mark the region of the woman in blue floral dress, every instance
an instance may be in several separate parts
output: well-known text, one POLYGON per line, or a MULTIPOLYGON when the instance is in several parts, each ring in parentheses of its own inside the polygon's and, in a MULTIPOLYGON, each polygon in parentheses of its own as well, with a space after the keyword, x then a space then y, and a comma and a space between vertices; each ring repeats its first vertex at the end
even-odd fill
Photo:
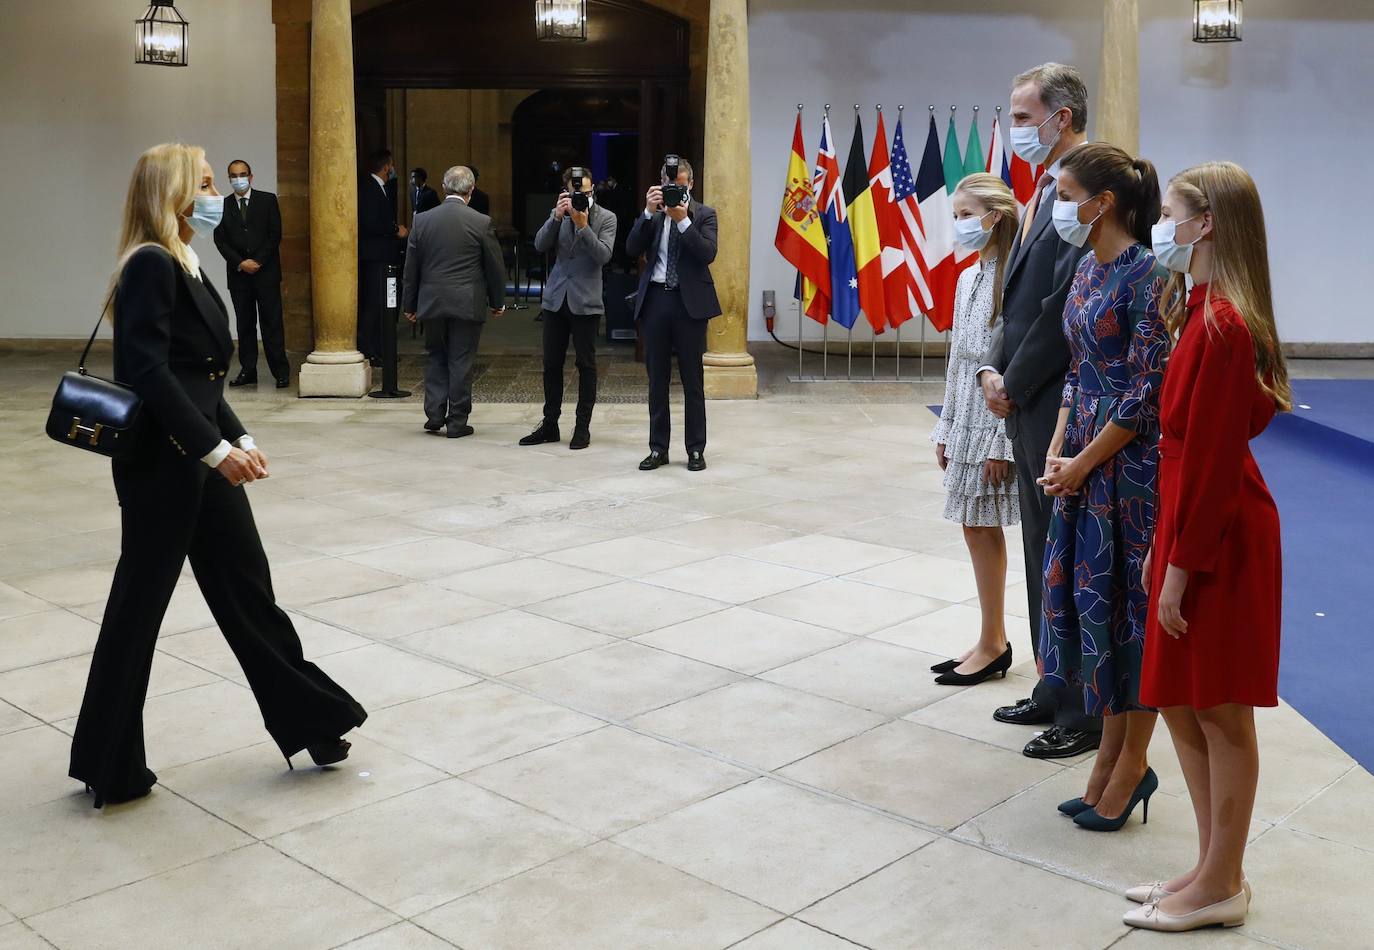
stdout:
POLYGON ((1157 714, 1138 703, 1147 603, 1142 571, 1153 527, 1156 489, 1159 394, 1170 340, 1159 309, 1166 274, 1149 249, 1150 231, 1160 212, 1160 192, 1154 166, 1106 143, 1087 143, 1068 153, 1061 168, 1053 222, 1066 242, 1093 245, 1079 265, 1065 306, 1064 330, 1072 351, 1060 417, 1041 484, 1056 501, 1046 549, 1040 647, 1043 677, 1058 687, 1083 689, 1085 712, 1104 717, 1102 741, 1084 795, 1059 806, 1081 826, 1097 830, 1120 829, 1138 802, 1146 802, 1159 784, 1145 757, 1157 714))

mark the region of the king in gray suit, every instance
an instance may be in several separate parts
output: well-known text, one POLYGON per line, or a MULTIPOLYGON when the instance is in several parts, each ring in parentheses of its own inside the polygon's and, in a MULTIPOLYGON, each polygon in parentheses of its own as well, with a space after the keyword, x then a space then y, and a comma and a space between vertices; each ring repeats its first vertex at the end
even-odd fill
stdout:
POLYGON ((482 327, 489 315, 497 316, 504 312, 505 273, 502 255, 489 218, 466 204, 476 183, 471 171, 463 166, 453 166, 443 176, 444 201, 437 207, 417 215, 408 238, 402 307, 408 321, 423 323, 427 355, 424 403, 426 431, 435 432, 446 426, 449 439, 472 434, 470 425, 472 372, 482 327))
POLYGON ((590 444, 589 427, 597 392, 596 335, 604 311, 602 274, 613 253, 617 228, 616 214, 595 204, 592 178, 584 167, 572 166, 563 174, 564 191, 533 241, 539 253, 555 252, 556 260, 543 287, 542 300, 544 408, 540 426, 519 441, 522 446, 560 442, 559 424, 563 396, 564 366, 570 337, 573 343, 579 384, 574 430, 568 448, 581 450, 590 444))
MULTIPOLYGON (((1048 448, 1056 428, 1070 355, 1062 324, 1066 298, 1077 264, 1086 251, 1062 240, 1052 225, 1055 185, 1062 156, 1086 140, 1087 90, 1075 67, 1050 62, 1022 73, 1013 81, 1011 103, 1013 150, 1031 165, 1046 165, 1014 242, 1005 275, 1003 308, 978 377, 991 412, 1005 419, 1017 470, 1032 647, 1038 651, 1045 546, 1053 503, 1036 481, 1043 476, 1048 448)), ((1053 724, 1025 746, 1025 755, 1040 758, 1065 758, 1098 747, 1101 723, 1084 715, 1081 689, 1057 690, 1041 679, 1031 697, 994 711, 995 720, 1016 724, 1053 724)))

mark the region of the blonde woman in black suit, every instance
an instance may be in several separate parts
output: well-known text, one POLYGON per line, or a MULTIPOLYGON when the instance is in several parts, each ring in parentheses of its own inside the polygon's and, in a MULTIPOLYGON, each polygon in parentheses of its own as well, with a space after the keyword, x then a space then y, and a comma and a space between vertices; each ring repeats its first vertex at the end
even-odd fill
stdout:
POLYGON ((113 462, 113 478, 121 509, 122 545, 74 737, 69 774, 94 791, 96 808, 145 796, 157 780, 145 763, 142 712, 159 628, 187 556, 206 602, 244 670, 271 735, 286 758, 305 749, 319 766, 344 760, 350 745, 341 737, 367 718, 362 706, 303 656, 301 644, 288 616, 275 603, 268 566, 243 485, 268 476, 268 462, 222 396, 233 349, 225 307, 188 243, 196 232, 209 236, 223 208, 203 149, 167 143, 146 151, 137 162, 126 199, 112 310, 115 377, 141 397, 146 431, 133 458, 113 462))

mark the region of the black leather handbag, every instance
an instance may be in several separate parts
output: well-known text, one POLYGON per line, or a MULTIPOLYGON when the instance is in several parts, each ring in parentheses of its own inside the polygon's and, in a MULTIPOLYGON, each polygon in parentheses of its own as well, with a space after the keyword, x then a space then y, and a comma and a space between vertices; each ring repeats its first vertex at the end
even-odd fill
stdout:
POLYGON ((85 365, 99 327, 99 319, 82 354, 77 370, 65 372, 59 382, 46 425, 46 433, 55 441, 114 459, 127 458, 136 448, 142 428, 141 400, 129 386, 88 374, 85 365))

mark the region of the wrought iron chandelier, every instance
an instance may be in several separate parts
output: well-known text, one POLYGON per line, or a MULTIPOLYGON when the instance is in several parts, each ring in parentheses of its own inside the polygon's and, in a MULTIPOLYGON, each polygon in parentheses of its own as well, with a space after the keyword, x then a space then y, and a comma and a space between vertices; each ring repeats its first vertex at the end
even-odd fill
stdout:
POLYGON ((1241 42, 1241 29, 1243 17, 1243 0, 1194 0, 1193 35, 1194 42, 1202 43, 1225 42, 1241 42))
POLYGON ((135 21, 136 52, 135 62, 140 64, 183 67, 188 65, 188 23, 174 7, 174 0, 152 0, 144 16, 135 21))
POLYGON ((535 0, 535 17, 537 38, 542 41, 569 41, 578 42, 587 40, 587 0, 535 0))

